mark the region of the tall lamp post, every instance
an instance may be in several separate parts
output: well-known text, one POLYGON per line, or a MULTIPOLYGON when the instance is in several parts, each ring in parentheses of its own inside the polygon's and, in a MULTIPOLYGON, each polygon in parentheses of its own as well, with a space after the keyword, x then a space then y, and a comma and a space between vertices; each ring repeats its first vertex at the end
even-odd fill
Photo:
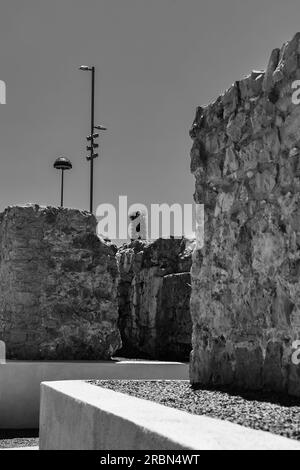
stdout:
POLYGON ((63 156, 60 156, 55 160, 54 165, 53 165, 55 169, 61 170, 61 207, 63 207, 64 184, 64 171, 72 169, 72 165, 71 161, 67 158, 63 156))
POLYGON ((80 66, 79 69, 85 71, 91 72, 91 115, 90 134, 91 135, 87 136, 88 146, 86 147, 90 154, 87 157, 87 161, 90 161, 90 212, 93 213, 93 189, 94 183, 93 179, 94 167, 94 159, 98 157, 98 153, 94 153, 94 150, 99 147, 99 143, 95 143, 95 139, 99 138, 99 133, 94 133, 95 129, 100 130, 106 130, 106 128, 102 126, 95 126, 94 122, 94 118, 95 90, 95 66, 80 66))

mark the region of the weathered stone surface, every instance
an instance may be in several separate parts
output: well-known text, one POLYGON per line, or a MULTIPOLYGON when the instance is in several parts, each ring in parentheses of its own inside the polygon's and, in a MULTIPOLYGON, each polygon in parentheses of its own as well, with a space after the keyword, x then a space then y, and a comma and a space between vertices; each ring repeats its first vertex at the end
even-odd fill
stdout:
POLYGON ((96 234, 96 218, 86 212, 71 209, 28 205, 7 208, 1 215, 0 232, 0 339, 6 342, 7 358, 28 360, 49 359, 108 359, 121 345, 120 337, 117 325, 118 318, 117 297, 118 273, 114 249, 101 241, 96 234))
POLYGON ((119 323, 123 345, 121 353, 133 357, 147 357, 155 359, 188 360, 191 347, 191 332, 192 328, 189 308, 190 294, 190 279, 191 257, 193 242, 183 239, 159 239, 154 242, 135 241, 120 248, 117 255, 121 278, 119 286, 119 323))
POLYGON ((266 73, 256 72, 236 83, 222 96, 209 106, 197 109, 196 117, 190 134, 193 139, 190 168, 196 179, 195 201, 205 204, 205 241, 203 249, 195 251, 193 256, 191 308, 193 331, 190 377, 192 383, 224 385, 255 389, 264 388, 300 396, 300 367, 292 364, 292 342, 300 337, 300 106, 292 103, 292 83, 300 78, 300 33, 289 42, 272 53, 266 73), (215 145, 211 145, 212 135, 215 145))

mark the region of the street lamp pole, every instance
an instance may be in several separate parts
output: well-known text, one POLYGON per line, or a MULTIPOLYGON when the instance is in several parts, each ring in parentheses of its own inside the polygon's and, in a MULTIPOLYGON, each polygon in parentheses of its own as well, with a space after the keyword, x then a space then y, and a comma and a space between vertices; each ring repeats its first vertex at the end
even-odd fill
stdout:
POLYGON ((95 66, 83 66, 85 65, 79 67, 80 70, 87 71, 91 71, 91 125, 90 134, 87 138, 88 144, 87 149, 90 153, 90 155, 86 157, 89 162, 90 160, 90 212, 93 213, 93 202, 94 180, 94 159, 98 157, 98 153, 94 153, 95 149, 99 147, 99 144, 95 143, 95 139, 99 138, 99 133, 95 133, 95 129, 103 131, 107 129, 103 126, 95 126, 94 118, 95 92, 95 66))
POLYGON ((93 165, 94 157, 93 155, 94 151, 94 114, 95 92, 95 68, 96 67, 92 66, 91 75, 91 135, 90 156, 90 212, 93 213, 93 183, 94 163, 93 165))
POLYGON ((64 169, 62 169, 61 172, 61 207, 63 207, 63 201, 64 185, 64 169))

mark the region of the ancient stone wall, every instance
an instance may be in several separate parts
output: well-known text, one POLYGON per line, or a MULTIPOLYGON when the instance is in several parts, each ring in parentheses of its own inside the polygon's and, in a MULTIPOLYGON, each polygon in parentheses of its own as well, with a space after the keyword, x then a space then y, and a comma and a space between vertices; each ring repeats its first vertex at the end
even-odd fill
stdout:
POLYGON ((195 250, 192 271, 191 313, 193 322, 193 351, 191 357, 191 383, 226 385, 255 389, 264 388, 300 396, 300 366, 292 362, 293 341, 300 338, 300 106, 292 102, 293 82, 300 79, 300 32, 290 42, 272 52, 266 72, 253 72, 246 78, 236 82, 212 104, 198 108, 191 132, 193 143, 191 154, 191 170, 196 180, 195 201, 205 204, 205 241, 203 250, 195 250))
POLYGON ((117 255, 121 278, 119 286, 119 323, 123 344, 123 348, 120 353, 132 357, 144 357, 156 359, 175 360, 188 360, 191 347, 191 332, 192 328, 189 305, 190 299, 190 279, 191 257, 193 242, 183 239, 159 239, 151 243, 137 240, 120 248, 117 255))
POLYGON ((30 205, 22 207, 10 207, 1 214, 0 229, 0 340, 5 340, 8 358, 29 360, 48 359, 108 359, 121 345, 119 331, 117 327, 118 316, 117 299, 118 273, 114 249, 101 241, 96 235, 96 218, 86 212, 70 209, 30 205))

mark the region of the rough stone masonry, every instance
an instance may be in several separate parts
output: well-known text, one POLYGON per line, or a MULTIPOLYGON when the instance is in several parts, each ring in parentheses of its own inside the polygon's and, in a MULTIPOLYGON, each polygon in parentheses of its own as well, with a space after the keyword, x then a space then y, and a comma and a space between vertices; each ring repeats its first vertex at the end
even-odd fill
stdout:
POLYGON ((300 366, 292 363, 293 341, 300 338, 300 106, 292 102, 293 82, 300 79, 300 32, 292 40, 272 52, 266 72, 252 72, 248 77, 236 82, 210 105, 198 108, 190 134, 193 140, 191 155, 191 169, 196 181, 195 202, 205 204, 205 241, 203 250, 195 250, 193 258, 191 308, 193 331, 190 375, 192 384, 226 385, 252 389, 267 389, 300 396, 300 366))
POLYGON ((191 340, 192 324, 190 314, 190 281, 191 255, 194 245, 192 240, 172 238, 174 239, 159 239, 152 242, 136 240, 120 248, 117 254, 120 276, 120 280, 118 292, 119 298, 119 325, 122 338, 123 348, 120 354, 132 357, 143 357, 166 360, 188 360, 191 349, 191 340))
POLYGON ((7 358, 12 359, 37 360, 50 359, 108 359, 122 345, 117 325, 118 317, 117 296, 118 274, 114 248, 102 242, 96 235, 96 218, 87 212, 73 209, 28 205, 7 208, 0 216, 0 339, 6 342, 7 358))

